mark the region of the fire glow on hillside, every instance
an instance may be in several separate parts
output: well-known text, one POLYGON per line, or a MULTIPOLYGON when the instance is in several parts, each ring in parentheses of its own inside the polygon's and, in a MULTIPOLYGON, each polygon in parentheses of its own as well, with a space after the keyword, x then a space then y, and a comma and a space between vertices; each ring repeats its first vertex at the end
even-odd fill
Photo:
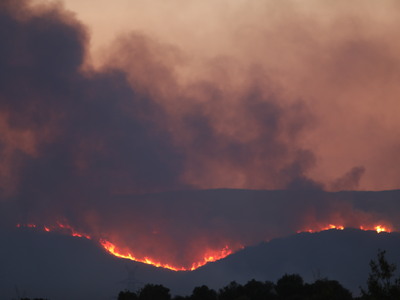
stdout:
MULTIPOLYGON (((156 259, 147 257, 136 257, 131 250, 118 247, 117 245, 106 239, 101 238, 97 239, 98 244, 110 254, 120 258, 128 259, 134 261, 143 263, 175 271, 193 271, 210 262, 214 262, 224 258, 242 248, 243 246, 238 249, 231 249, 228 245, 219 250, 214 250, 206 249, 202 260, 193 262, 190 266, 179 266, 169 263, 161 262, 156 259)), ((16 228, 26 228, 41 229, 47 232, 58 232, 72 236, 92 240, 96 240, 96 239, 85 233, 79 232, 69 225, 65 223, 57 222, 57 225, 53 226, 39 226, 33 223, 25 224, 17 224, 16 228)), ((390 233, 392 230, 390 226, 384 225, 373 225, 371 226, 360 226, 359 229, 366 231, 376 231, 377 233, 386 232, 390 233)), ((344 230, 345 226, 330 224, 327 226, 320 227, 317 229, 309 229, 297 231, 298 233, 305 232, 313 233, 328 230, 344 230)))
MULTIPOLYGON (((392 232, 391 226, 385 225, 373 225, 371 226, 359 226, 358 230, 359 229, 365 231, 375 231, 378 233, 384 232, 388 232, 388 233, 392 232)), ((298 233, 303 232, 307 232, 311 233, 323 231, 333 229, 339 230, 343 230, 346 228, 345 227, 341 225, 336 225, 330 224, 327 226, 319 227, 316 229, 310 229, 300 230, 296 232, 298 233)))
MULTIPOLYGON (((207 249, 202 260, 193 262, 191 266, 176 266, 172 264, 159 262, 158 260, 148 257, 138 257, 129 250, 123 249, 106 239, 101 238, 97 240, 99 244, 102 247, 109 253, 117 257, 147 264, 175 271, 192 271, 210 262, 213 262, 224 258, 234 252, 234 251, 227 246, 222 249, 218 250, 207 249)), ((89 235, 81 232, 76 231, 73 227, 65 223, 57 222, 57 225, 53 226, 39 226, 33 223, 25 224, 17 224, 16 228, 26 228, 39 229, 48 232, 58 232, 72 236, 92 240, 96 240, 96 239, 89 235)))
POLYGON ((100 240, 100 245, 105 249, 111 254, 117 257, 123 258, 152 265, 156 267, 160 267, 176 271, 192 271, 208 263, 209 262, 213 262, 221 259, 233 253, 227 246, 219 251, 209 251, 204 255, 204 259, 201 261, 195 262, 189 267, 178 267, 163 263, 157 262, 152 259, 146 257, 143 259, 137 258, 129 252, 124 252, 117 247, 117 246, 110 242, 106 240, 100 240))

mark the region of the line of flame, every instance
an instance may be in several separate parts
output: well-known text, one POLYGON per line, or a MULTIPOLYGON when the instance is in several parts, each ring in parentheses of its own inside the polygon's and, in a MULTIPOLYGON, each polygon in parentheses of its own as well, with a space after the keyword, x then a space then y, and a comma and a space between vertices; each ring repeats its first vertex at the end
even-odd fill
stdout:
MULTIPOLYGON (((175 271, 192 271, 210 262, 213 262, 224 258, 234 252, 227 246, 220 250, 215 250, 211 252, 214 254, 206 254, 201 261, 195 262, 189 267, 179 267, 159 262, 149 257, 139 258, 130 252, 123 251, 111 242, 103 238, 102 238, 97 241, 107 252, 117 257, 139 262, 175 271)), ((81 232, 76 231, 73 227, 65 223, 57 222, 57 226, 43 226, 43 230, 47 232, 55 231, 60 229, 68 232, 71 236, 83 238, 93 240, 91 236, 81 232)), ((28 228, 40 228, 35 224, 30 223, 28 224, 17 224, 16 227, 19 228, 23 227, 28 228)))
POLYGON ((183 267, 178 267, 158 262, 153 259, 146 257, 141 259, 136 257, 131 252, 125 252, 120 249, 114 244, 107 240, 102 239, 99 241, 101 246, 114 256, 148 264, 158 267, 169 269, 175 271, 192 271, 210 262, 213 262, 224 258, 233 253, 226 245, 222 250, 218 251, 212 251, 215 253, 211 255, 205 255, 202 261, 197 262, 193 263, 191 267, 187 268, 183 267))
MULTIPOLYGON (((314 233, 328 230, 333 229, 340 230, 344 230, 345 228, 344 226, 340 225, 329 224, 328 226, 324 226, 320 227, 317 229, 310 229, 310 228, 303 230, 297 231, 297 233, 305 232, 314 233)), ((378 233, 385 232, 389 233, 393 231, 391 227, 389 226, 380 225, 377 225, 373 226, 359 226, 359 229, 365 231, 375 231, 378 233)))
MULTIPOLYGON (((139 258, 130 252, 128 251, 124 251, 108 240, 102 238, 98 240, 98 243, 109 253, 117 257, 139 262, 175 271, 192 271, 207 264, 207 263, 216 261, 224 258, 233 253, 233 251, 227 246, 218 251, 212 251, 212 254, 207 253, 201 261, 195 262, 189 267, 179 267, 159 262, 149 257, 139 258)), ((60 229, 68 232, 72 236, 92 240, 91 236, 77 231, 72 227, 65 223, 57 222, 57 226, 43 226, 43 230, 47 232, 55 231, 60 229)), ((345 229, 345 226, 330 224, 327 226, 323 226, 316 229, 306 229, 297 232, 308 232, 313 233, 332 229, 339 230, 345 229)), ((391 227, 382 225, 376 225, 371 227, 361 226, 358 228, 365 231, 374 229, 377 233, 386 232, 392 232, 391 227)), ((21 227, 30 228, 40 228, 36 224, 31 223, 27 224, 17 224, 16 227, 21 228, 21 227)))

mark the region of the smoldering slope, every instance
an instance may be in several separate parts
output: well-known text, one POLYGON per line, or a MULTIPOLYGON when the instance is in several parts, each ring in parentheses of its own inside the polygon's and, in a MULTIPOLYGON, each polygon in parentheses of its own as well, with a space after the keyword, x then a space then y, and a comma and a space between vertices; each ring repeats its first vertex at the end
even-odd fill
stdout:
MULTIPOLYGON (((394 1, 386 1, 383 9, 378 9, 372 1, 356 2, 362 9, 346 5, 344 1, 327 2, 326 6, 314 2, 303 8, 290 1, 277 5, 272 1, 248 6, 246 0, 228 10, 222 19, 216 17, 225 10, 221 3, 211 16, 213 26, 204 29, 203 38, 195 42, 182 33, 178 42, 154 28, 132 32, 119 37, 106 49, 95 67, 90 65, 90 36, 86 26, 58 3, 35 6, 29 1, 6 1, 0 3, 0 112, 1 150, 0 183, 3 204, 2 223, 8 225, 33 222, 45 225, 62 221, 96 237, 106 237, 143 255, 187 265, 203 255, 206 249, 220 249, 228 245, 233 249, 335 220, 350 226, 357 226, 365 221, 389 223, 398 228, 392 209, 379 207, 359 209, 350 201, 332 200, 323 190, 398 188, 398 120, 396 116, 399 72, 398 42, 392 38, 398 23, 394 1), (256 189, 289 189, 288 197, 274 196, 271 204, 264 196, 253 202, 235 202, 233 194, 223 198, 205 194, 201 197, 177 193, 156 198, 148 193, 221 187, 256 189), (216 28, 218 35, 207 35, 216 28)), ((191 2, 186 9, 197 15, 197 4, 191 2)), ((200 6, 208 12, 210 2, 200 6)), ((196 21, 208 20, 206 16, 196 21)))

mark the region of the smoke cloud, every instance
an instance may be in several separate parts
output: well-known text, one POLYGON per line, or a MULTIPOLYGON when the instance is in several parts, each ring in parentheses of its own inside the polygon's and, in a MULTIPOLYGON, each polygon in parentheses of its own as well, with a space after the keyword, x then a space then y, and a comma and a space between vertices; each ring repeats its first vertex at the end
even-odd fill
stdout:
MULTIPOLYGON (((391 37, 398 30, 397 1, 386 1, 387 7, 378 11, 372 1, 356 1, 363 9, 343 1, 317 2, 301 7, 293 1, 270 1, 249 5, 248 1, 193 4, 190 0, 182 9, 189 18, 171 20, 170 14, 179 2, 160 4, 164 11, 155 13, 145 4, 128 4, 149 16, 146 20, 137 18, 134 31, 127 23, 115 30, 127 29, 99 52, 98 23, 92 20, 91 27, 85 26, 85 9, 75 15, 60 4, 5 0, 0 3, 0 185, 2 202, 12 204, 16 222, 54 223, 64 221, 99 238, 107 238, 142 255, 188 265, 203 254, 205 249, 220 249, 228 245, 234 249, 285 234, 335 221, 351 226, 359 226, 369 218, 375 222, 384 219, 384 214, 356 208, 351 199, 333 201, 323 190, 377 189, 398 188, 400 171, 398 162, 400 125, 397 115, 399 88, 399 43, 391 37), (214 188, 261 189, 288 190, 287 194, 251 194, 247 204, 243 193, 175 193, 170 191, 214 188)), ((66 7, 79 4, 66 0, 66 7)))
MULTIPOLYGON (((187 116, 193 110, 206 114, 213 132, 231 140, 233 135, 242 145, 263 134, 252 125, 253 118, 247 109, 249 96, 257 94, 259 101, 282 110, 283 115, 274 131, 279 138, 286 138, 291 150, 310 151, 314 157, 314 163, 303 171, 305 176, 330 188, 337 179, 354 167, 363 166, 366 170, 356 189, 365 190, 397 189, 399 185, 398 138, 400 125, 397 117, 399 88, 397 84, 399 77, 399 42, 394 38, 399 24, 398 3, 394 0, 377 3, 373 1, 309 1, 305 4, 290 0, 277 3, 273 1, 252 2, 248 1, 189 1, 147 2, 119 0, 111 4, 106 1, 99 0, 99 8, 95 11, 88 1, 66 0, 66 6, 75 11, 90 26, 92 33, 90 52, 93 63, 99 66, 112 62, 129 74, 131 85, 151 90, 161 105, 168 108, 169 126, 187 116), (148 66, 148 60, 133 58, 146 53, 147 58, 156 63, 157 68, 148 66), (284 137, 292 130, 294 136, 284 137), (301 111, 292 108, 301 106, 301 111), (114 36, 120 36, 117 42, 114 36)), ((225 187, 248 188, 254 181, 251 163, 238 167, 222 165, 222 161, 212 165, 210 157, 201 166, 210 174, 224 174, 208 180, 190 167, 186 179, 200 188, 225 187)), ((284 180, 278 183, 265 180, 264 184, 253 184, 260 188, 280 188, 288 184, 284 180)), ((182 122, 173 127, 175 138, 181 139, 182 122)), ((278 163, 280 171, 286 167, 278 163)), ((185 139, 180 143, 187 147, 185 139)))
POLYGON ((355 167, 350 170, 350 171, 346 172, 343 176, 339 178, 332 183, 332 189, 335 190, 352 190, 358 187, 359 183, 360 180, 365 171, 365 167, 355 167))

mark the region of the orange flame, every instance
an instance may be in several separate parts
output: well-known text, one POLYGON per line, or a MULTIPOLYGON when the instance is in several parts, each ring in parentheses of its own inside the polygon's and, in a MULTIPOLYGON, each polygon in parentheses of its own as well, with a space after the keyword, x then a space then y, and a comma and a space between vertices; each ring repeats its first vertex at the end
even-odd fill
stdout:
POLYGON ((317 229, 309 229, 301 230, 297 231, 297 233, 306 232, 313 233, 328 230, 334 229, 337 230, 344 230, 344 226, 340 225, 336 225, 330 224, 328 226, 324 226, 320 227, 317 229))
MULTIPOLYGON (((308 229, 297 231, 297 233, 303 232, 307 232, 312 233, 319 232, 327 230, 335 229, 336 230, 344 230, 346 226, 340 225, 336 225, 330 224, 327 226, 321 226, 315 229, 308 229)), ((393 231, 390 226, 377 224, 379 225, 369 226, 359 226, 359 229, 365 231, 375 231, 378 233, 384 232, 388 232, 389 233, 393 231)))
POLYGON ((392 230, 389 226, 379 225, 375 225, 377 226, 373 226, 373 228, 369 227, 360 226, 360 229, 363 230, 373 230, 377 232, 378 233, 384 232, 388 232, 388 233, 392 232, 392 230))
MULTIPOLYGON (((160 262, 152 258, 146 257, 142 258, 136 257, 133 253, 128 250, 123 250, 111 242, 103 238, 98 240, 98 242, 107 252, 117 257, 152 265, 158 267, 169 269, 175 271, 192 271, 210 262, 213 262, 224 258, 233 253, 233 251, 227 246, 219 250, 208 250, 200 261, 194 263, 189 267, 180 267, 160 262)), ((61 229, 64 233, 66 232, 70 235, 76 237, 84 238, 92 240, 92 237, 84 233, 76 231, 75 229, 66 223, 57 222, 57 226, 43 226, 42 229, 47 232, 53 231, 61 229)), ((313 233, 328 230, 342 230, 346 228, 342 225, 333 224, 329 224, 326 226, 321 226, 311 229, 300 230, 298 233, 303 232, 308 232, 313 233)), ((392 232, 391 226, 379 224, 377 224, 371 227, 367 226, 360 226, 359 229, 364 231, 369 230, 373 230, 378 233, 385 232, 392 232)), ((21 228, 21 227, 30 228, 40 228, 35 224, 30 223, 28 224, 17 224, 16 227, 21 228)))
POLYGON ((379 226, 375 226, 374 228, 378 233, 383 232, 389 232, 391 231, 383 226, 377 225, 379 226))
POLYGON ((213 254, 207 254, 204 256, 202 261, 195 263, 193 263, 191 268, 189 269, 192 271, 210 262, 213 262, 224 258, 228 256, 233 253, 231 249, 230 250, 228 246, 225 246, 222 250, 218 251, 213 251, 213 254))
MULTIPOLYGON (((159 262, 151 258, 146 257, 142 258, 137 257, 129 251, 124 251, 119 248, 111 242, 105 239, 99 239, 98 241, 101 246, 109 253, 117 257, 152 265, 158 267, 169 269, 175 271, 191 271, 196 269, 210 262, 213 262, 222 259, 231 254, 232 254, 232 250, 227 246, 220 250, 219 251, 211 250, 206 253, 201 261, 193 263, 191 267, 179 267, 159 262)), ((68 232, 69 235, 76 237, 86 238, 87 239, 92 240, 92 237, 86 234, 77 231, 72 227, 65 223, 57 222, 57 226, 44 226, 42 227, 44 231, 49 232, 62 229, 64 232, 68 232)), ((16 227, 19 228, 23 227, 28 228, 38 228, 38 226, 34 224, 17 224, 16 227)))
POLYGON ((148 264, 158 267, 169 269, 175 271, 192 271, 210 262, 214 262, 223 258, 233 253, 232 252, 227 245, 222 250, 218 251, 213 251, 213 254, 206 254, 202 261, 197 262, 193 263, 190 268, 180 267, 173 266, 169 264, 164 264, 156 261, 150 258, 146 257, 142 259, 135 257, 135 255, 129 252, 125 252, 120 249, 114 244, 104 239, 99 240, 101 246, 114 256, 148 264))
POLYGON ((77 232, 76 230, 69 225, 58 222, 57 223, 58 227, 64 229, 70 232, 70 236, 71 235, 75 237, 80 237, 88 239, 92 239, 91 238, 89 235, 82 233, 77 232))

